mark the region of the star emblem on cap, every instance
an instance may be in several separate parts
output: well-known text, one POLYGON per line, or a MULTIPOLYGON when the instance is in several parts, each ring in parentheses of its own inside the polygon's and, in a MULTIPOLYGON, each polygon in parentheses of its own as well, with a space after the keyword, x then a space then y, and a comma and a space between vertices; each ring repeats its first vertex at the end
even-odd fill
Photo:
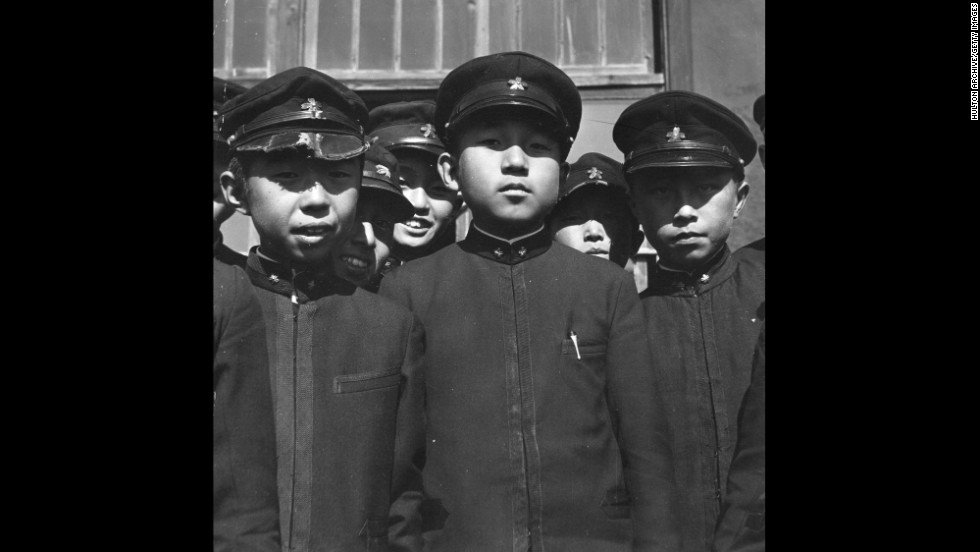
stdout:
POLYGON ((390 173, 389 168, 383 165, 376 165, 376 171, 381 175, 390 177, 390 173))
POLYGON ((680 141, 686 138, 685 134, 681 132, 679 126, 675 125, 672 131, 666 134, 667 142, 675 142, 680 141))
POLYGON ((304 103, 300 106, 303 110, 309 112, 313 114, 315 118, 319 118, 319 116, 322 112, 322 104, 313 98, 308 98, 308 101, 304 103))
POLYGON ((590 167, 588 174, 588 178, 593 179, 599 179, 603 178, 602 171, 600 170, 596 167, 592 167, 591 169, 590 167))
POLYGON ((525 82, 522 81, 521 77, 518 76, 513 79, 508 80, 508 84, 510 84, 510 90, 519 90, 524 91, 529 85, 525 82))
POLYGON ((420 127, 420 131, 424 137, 429 138, 435 135, 434 127, 428 123, 420 127))

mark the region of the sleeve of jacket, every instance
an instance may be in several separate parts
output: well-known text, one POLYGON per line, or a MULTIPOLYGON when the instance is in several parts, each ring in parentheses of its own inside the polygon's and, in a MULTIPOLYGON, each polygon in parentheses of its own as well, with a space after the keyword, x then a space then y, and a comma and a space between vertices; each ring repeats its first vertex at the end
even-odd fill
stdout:
POLYGON ((280 541, 276 478, 275 433, 265 336, 261 306, 242 269, 227 267, 227 271, 216 267, 214 290, 214 346, 213 369, 214 384, 213 440, 213 543, 215 551, 280 551, 280 541))
MULTIPOLYGON (((400 394, 397 417, 395 449, 393 467, 391 496, 393 501, 389 512, 389 550, 394 551, 406 551, 417 552, 423 550, 421 508, 423 493, 421 468, 424 464, 425 438, 424 396, 425 392, 424 371, 424 330, 420 322, 413 314, 402 369, 404 381, 400 394)), ((389 285, 388 292, 392 291, 387 277, 382 281, 389 285)), ((403 306, 405 301, 395 301, 403 306)))
POLYGON ((616 291, 615 310, 610 328, 607 355, 608 382, 607 394, 623 459, 628 489, 631 496, 634 534, 634 550, 642 551, 678 550, 680 537, 675 516, 672 455, 667 428, 667 421, 656 382, 654 362, 643 312, 633 278, 624 272, 616 291))
POLYGON ((713 548, 717 552, 734 552, 763 551, 765 547, 765 322, 763 322, 754 356, 752 377, 744 398, 739 417, 737 443, 716 531, 713 548))

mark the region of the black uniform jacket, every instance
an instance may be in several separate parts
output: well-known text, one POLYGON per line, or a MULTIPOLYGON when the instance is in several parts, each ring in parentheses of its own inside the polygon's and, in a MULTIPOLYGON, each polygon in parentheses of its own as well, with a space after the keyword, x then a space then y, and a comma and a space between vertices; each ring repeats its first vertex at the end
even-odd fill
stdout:
POLYGON ((649 286, 641 295, 659 366, 666 368, 662 378, 666 383, 668 412, 671 420, 676 486, 679 494, 681 526, 685 552, 704 552, 710 549, 736 439, 738 410, 750 379, 753 353, 764 312, 760 309, 765 299, 765 261, 758 257, 735 259, 726 245, 701 271, 691 274, 666 270, 658 265, 649 278, 649 286))
POLYGON ((761 552, 765 550, 765 324, 764 322, 756 349, 751 382, 746 392, 739 419, 737 444, 728 480, 727 489, 720 516, 714 544, 716 552, 761 552))
POLYGON ((213 488, 214 514, 213 539, 215 551, 276 551, 280 549, 278 509, 276 494, 276 467, 274 426, 262 313, 254 292, 243 270, 214 260, 213 321, 214 354, 213 358, 214 396, 213 435, 213 488))
POLYGON ((284 550, 321 551, 386 550, 389 506, 407 485, 408 477, 398 466, 412 466, 402 451, 422 438, 421 382, 422 328, 408 310, 330 274, 293 270, 264 257, 253 247, 248 258, 247 271, 264 311, 276 423, 280 517, 284 550), (396 446, 396 436, 406 444, 396 446))
POLYGON ((382 282, 380 293, 403 303, 417 315, 426 329, 426 450, 423 476, 427 498, 423 506, 428 551, 581 551, 676 550, 678 534, 671 516, 671 457, 642 314, 633 278, 614 264, 554 243, 544 229, 512 243, 491 237, 472 225, 467 239, 391 271, 382 282))
POLYGON ((213 251, 214 258, 227 265, 231 265, 238 266, 244 269, 246 264, 246 256, 239 253, 231 249, 223 243, 223 237, 218 228, 216 221, 214 225, 213 251))

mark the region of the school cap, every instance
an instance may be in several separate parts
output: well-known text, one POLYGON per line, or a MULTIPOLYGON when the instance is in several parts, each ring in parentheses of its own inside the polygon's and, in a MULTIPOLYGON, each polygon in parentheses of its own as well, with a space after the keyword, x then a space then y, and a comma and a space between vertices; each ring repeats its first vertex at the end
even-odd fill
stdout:
POLYGON ((628 228, 631 248, 629 255, 635 255, 642 244, 644 237, 640 228, 639 222, 632 213, 628 206, 629 187, 624 177, 622 164, 615 160, 597 152, 589 152, 582 155, 578 160, 571 164, 569 172, 565 180, 559 185, 558 204, 574 192, 581 190, 585 187, 601 187, 621 195, 623 200, 622 205, 628 228))
POLYGON ((573 81, 560 69, 546 60, 524 52, 516 51, 487 55, 467 61, 449 73, 441 83, 437 94, 435 117, 436 131, 444 143, 449 144, 453 129, 468 117, 487 108, 503 106, 524 108, 541 113, 556 123, 561 136, 562 159, 566 158, 579 128, 582 109, 581 97, 573 81))
POLYGON ((390 152, 378 144, 372 144, 365 154, 365 161, 362 173, 361 195, 359 201, 368 201, 383 204, 386 211, 391 213, 395 222, 403 221, 412 218, 415 210, 412 204, 402 193, 399 182, 398 165, 397 158, 390 152))
POLYGON ((340 82, 322 73, 306 67, 295 67, 272 76, 225 103, 219 113, 220 132, 226 137, 233 152, 257 151, 266 153, 289 148, 307 148, 318 158, 329 160, 349 159, 363 154, 368 148, 363 135, 363 126, 368 120, 367 108, 360 98, 340 82))
POLYGON ((589 152, 582 155, 578 160, 571 164, 569 172, 565 180, 559 185, 558 202, 573 192, 587 185, 605 186, 612 190, 616 190, 628 195, 628 186, 624 178, 622 170, 622 164, 600 153, 594 152, 589 152))
POLYGON ((214 76, 213 97, 213 141, 222 143, 227 146, 225 137, 220 134, 218 122, 219 118, 218 113, 224 103, 230 99, 246 91, 246 88, 238 84, 221 79, 214 76))
POLYGON ((765 134, 765 94, 762 94, 755 102, 753 108, 753 118, 763 132, 765 134))
POLYGON ((417 149, 438 155, 445 151, 445 146, 437 134, 433 125, 436 107, 435 101, 430 100, 390 103, 373 108, 369 114, 369 122, 366 128, 370 141, 377 143, 391 151, 406 148, 417 149))
POLYGON ((746 124, 733 112, 710 98, 689 91, 669 91, 650 96, 631 105, 621 114, 613 129, 613 140, 625 156, 624 166, 626 174, 650 167, 678 167, 711 166, 741 169, 753 159, 756 151, 756 143, 746 124))

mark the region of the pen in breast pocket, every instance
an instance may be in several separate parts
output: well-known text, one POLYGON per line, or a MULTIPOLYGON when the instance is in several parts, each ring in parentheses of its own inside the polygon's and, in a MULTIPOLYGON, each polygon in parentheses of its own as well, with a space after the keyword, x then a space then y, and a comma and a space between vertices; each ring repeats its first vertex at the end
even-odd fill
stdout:
POLYGON ((578 360, 581 360, 577 339, 577 335, 574 331, 570 331, 569 333, 569 337, 572 341, 576 351, 576 355, 578 360))

